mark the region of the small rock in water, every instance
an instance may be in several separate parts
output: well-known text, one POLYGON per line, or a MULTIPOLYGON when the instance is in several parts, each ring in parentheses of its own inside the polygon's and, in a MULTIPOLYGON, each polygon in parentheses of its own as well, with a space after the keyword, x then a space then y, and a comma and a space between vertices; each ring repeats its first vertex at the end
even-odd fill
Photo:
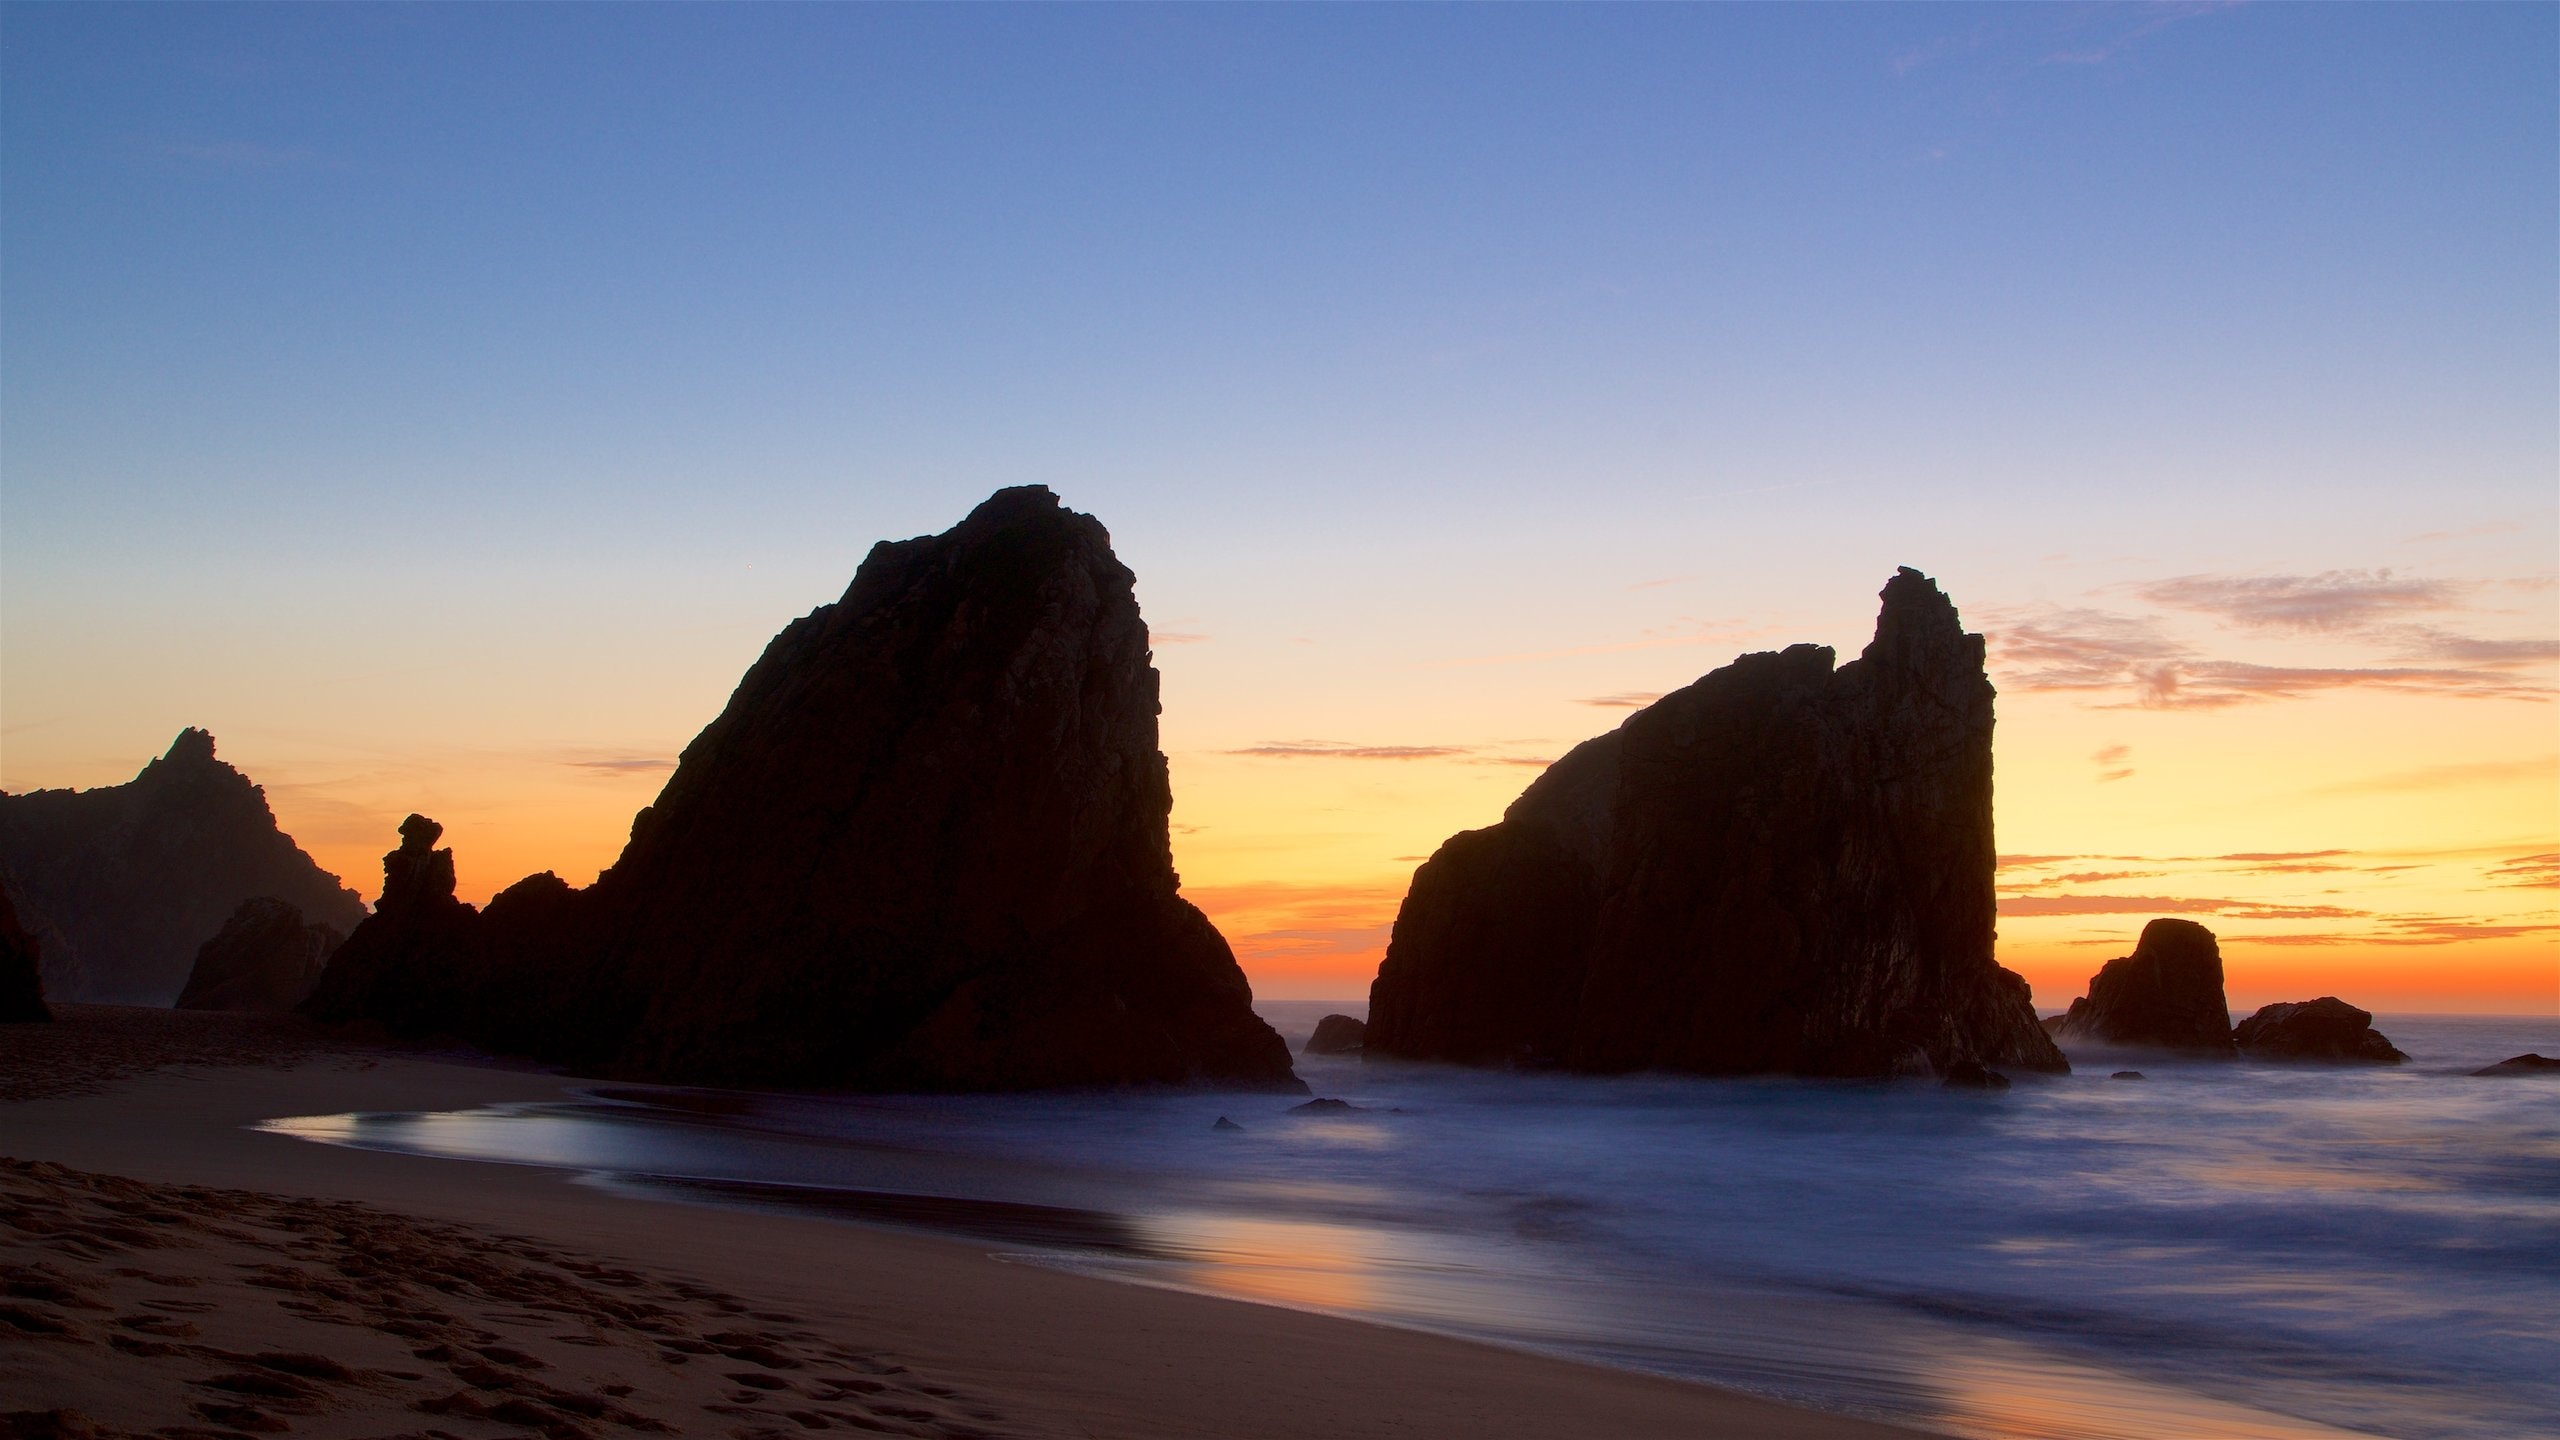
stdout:
POLYGON ((1230 1119, 1222 1115, 1215 1122, 1212 1127, 1212 1131, 1230 1131, 1241 1132, 1245 1128, 1230 1119))
POLYGON ((2372 1027, 2372 1014, 2332 996, 2305 1001, 2266 1005, 2235 1027, 2234 1038, 2242 1053, 2259 1060, 2399 1064, 2408 1058, 2372 1027))
POLYGON ((2008 1077, 1973 1060, 1959 1060, 1949 1066, 1942 1083, 1947 1088, 1990 1090, 2007 1090, 2012 1085, 2008 1077))
POLYGON ((2560 1058, 2546 1057, 2538 1053, 2528 1052, 2472 1072, 2476 1076, 2551 1075, 2560 1075, 2560 1058))
POLYGON ((1340 1014, 1328 1014, 1319 1021, 1311 1037, 1302 1048, 1302 1054, 1335 1054, 1361 1052, 1365 1043, 1365 1023, 1356 1017, 1340 1014))
POLYGON ((1318 1098, 1293 1107, 1289 1113, 1341 1113, 1358 1111, 1362 1108, 1336 1098, 1318 1098))
POLYGON ((2113 1073, 2110 1078, 2116 1080, 2143 1080, 2147 1078, 2143 1073, 2137 1070, 2122 1070, 2113 1073))

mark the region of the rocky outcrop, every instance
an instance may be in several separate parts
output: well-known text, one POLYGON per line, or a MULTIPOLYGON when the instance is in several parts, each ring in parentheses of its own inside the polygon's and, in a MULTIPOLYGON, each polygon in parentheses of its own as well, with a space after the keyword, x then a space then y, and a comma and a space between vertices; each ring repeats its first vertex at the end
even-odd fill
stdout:
POLYGON ((175 1003, 179 1009, 284 1013, 292 1010, 308 996, 344 936, 327 926, 307 924, 298 908, 271 896, 245 901, 218 933, 200 948, 186 985, 175 1003))
POLYGON ((472 915, 451 898, 407 912, 390 898, 347 943, 313 1001, 314 1014, 423 1026, 609 1073, 688 1081, 880 1088, 982 1089, 1202 1080, 1296 1088, 1284 1042, 1250 1011, 1250 989, 1222 937, 1179 893, 1168 846, 1169 780, 1157 739, 1158 685, 1132 586, 1102 527, 1037 486, 999 492, 946 535, 875 546, 842 599, 786 627, 691 746, 615 864, 583 892, 537 876, 472 915))
POLYGON ((1338 1054, 1360 1052, 1365 1044, 1365 1023, 1356 1017, 1342 1014, 1330 1014, 1321 1018, 1301 1052, 1307 1054, 1338 1054))
POLYGON ((334 1022, 372 1022, 406 1037, 453 1036, 477 1030, 483 1005, 496 1003, 477 986, 483 942, 476 908, 458 899, 452 850, 434 848, 444 827, 413 813, 399 826, 400 845, 383 857, 384 885, 373 912, 339 945, 300 1008, 317 1019, 334 1022))
POLYGON ((128 784, 84 790, 49 790, 0 796, 0 867, 10 875, 27 912, 43 917, 50 991, 56 999, 167 1006, 183 988, 199 946, 248 899, 270 895, 293 905, 311 921, 345 932, 366 914, 361 899, 320 868, 278 828, 261 788, 216 756, 212 735, 190 728, 128 784))
POLYGON ((2546 1057, 2534 1052, 2527 1052, 2469 1073, 2478 1077, 2543 1076, 2560 1077, 2560 1058, 2546 1057))
POLYGON ((2234 1038, 2240 1051, 2252 1059, 2395 1064, 2408 1058, 2372 1027, 2372 1014, 2332 996, 2307 1001, 2272 1004, 2262 1008, 2236 1026, 2234 1038))
POLYGON ((1454 836, 1416 873, 1371 995, 1365 1054, 1478 1063, 1553 1065, 1598 1073, 1654 1068, 1710 1073, 1945 1074, 1961 1062, 2059 1071, 2068 1067, 2032 1011, 2026 982, 1993 963, 1992 702, 1981 637, 1964 633, 1952 605, 1926 577, 1905 568, 1885 586, 1876 635, 1859 660, 1838 667, 1826 646, 1743 656, 1572 751, 1535 780, 1495 826, 1454 836))
POLYGON ((2161 917, 2146 925, 2132 954, 2108 961, 2091 980, 2087 997, 2074 1000, 2054 1031, 2059 1040, 2109 1046, 2164 1048, 2225 1057, 2236 1055, 2225 994, 2222 961, 2214 932, 2193 921, 2161 917))
POLYGON ((0 885, 0 1023, 48 1022, 52 1017, 43 997, 39 942, 21 927, 8 888, 0 885))

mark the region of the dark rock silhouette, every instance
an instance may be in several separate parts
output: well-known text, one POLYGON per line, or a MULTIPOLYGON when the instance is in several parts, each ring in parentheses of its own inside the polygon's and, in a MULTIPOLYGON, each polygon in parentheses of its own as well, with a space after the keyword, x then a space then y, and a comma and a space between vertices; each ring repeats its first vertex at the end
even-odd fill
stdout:
POLYGON ((2167 1048, 2220 1056, 2236 1055, 2225 995, 2223 969, 2216 936, 2203 925, 2183 919, 2160 918, 2145 926, 2133 954, 2108 961, 2091 980, 2087 997, 2074 1000, 2054 1032, 2058 1039, 2106 1045, 2167 1048))
POLYGON ((39 942, 21 926, 7 886, 0 886, 0 1023, 46 1022, 52 1018, 43 996, 39 942))
POLYGON ((1947 1068, 1942 1084, 1945 1088, 2003 1091, 2010 1089, 2012 1084, 2008 1077, 1973 1060, 1957 1060, 1947 1068))
POLYGON ((1292 1107, 1288 1113, 1297 1114, 1333 1114, 1358 1112, 1365 1108, 1337 1098, 1316 1098, 1292 1107))
POLYGON ((874 1088, 977 1089, 1206 1080, 1297 1089, 1284 1042, 1250 1010, 1250 988, 1218 931, 1178 893, 1168 845, 1169 777, 1157 740, 1158 684, 1132 586, 1101 525, 1037 486, 1000 491, 945 535, 875 546, 843 598, 784 628, 694 743, 614 866, 583 892, 542 876, 504 892, 477 916, 450 898, 406 910, 391 897, 341 951, 310 1008, 325 1019, 373 1018, 404 1034, 435 1030, 608 1073, 707 1082, 874 1088))
POLYGON ((2534 1052, 2529 1052, 2496 1063, 2470 1073, 2475 1076, 2485 1077, 2534 1075, 2543 1076, 2560 1076, 2560 1058, 2546 1057, 2534 1052))
POLYGON ((2139 1070, 2124 1070, 2113 1072, 2109 1078, 2115 1080, 2143 1080, 2147 1077, 2139 1070))
POLYGON ((2372 1015, 2333 996, 2306 1001, 2270 1004, 2239 1023, 2234 1037, 2241 1052, 2254 1059, 2396 1064, 2408 1058, 2372 1027, 2372 1015))
POLYGON ((1247 1128, 1238 1124, 1222 1114, 1216 1121, 1210 1129, 1221 1132, 1240 1132, 1247 1128))
POLYGON ((401 823, 399 846, 383 857, 384 885, 373 913, 339 945, 300 1009, 327 1022, 370 1021, 406 1037, 459 1035, 474 1030, 483 1006, 497 1001, 483 992, 478 910, 456 898, 453 852, 434 848, 443 826, 414 813, 401 823))
POLYGON ((1981 636, 1964 634, 1953 606, 1926 577, 1905 568, 1885 586, 1876 637, 1859 660, 1837 668, 1826 646, 1743 656, 1570 752, 1532 783, 1495 826, 1454 836, 1416 873, 1371 997, 1365 1054, 1478 1063, 1552 1065, 1599 1073, 1658 1068, 1708 1073, 1943 1074, 1962 1061, 2056 1071, 2069 1068, 2031 1009, 2027 983, 1993 963, 1992 701, 1981 636))
POLYGON ((310 921, 346 932, 366 914, 361 899, 320 868, 277 827, 261 788, 216 756, 212 735, 189 728, 128 784, 84 790, 49 790, 0 796, 0 859, 29 915, 42 917, 50 993, 57 999, 167 1006, 183 987, 198 949, 247 899, 271 895, 296 906, 310 921))
POLYGON ((307 924, 297 907, 271 896, 245 900, 219 932, 200 948, 186 984, 175 1004, 180 1009, 281 1013, 291 1011, 307 997, 343 936, 327 926, 307 924))
POLYGON ((1329 1014, 1320 1019, 1311 1036, 1302 1048, 1302 1054, 1339 1054, 1361 1051, 1365 1042, 1365 1023, 1356 1017, 1340 1014, 1329 1014))

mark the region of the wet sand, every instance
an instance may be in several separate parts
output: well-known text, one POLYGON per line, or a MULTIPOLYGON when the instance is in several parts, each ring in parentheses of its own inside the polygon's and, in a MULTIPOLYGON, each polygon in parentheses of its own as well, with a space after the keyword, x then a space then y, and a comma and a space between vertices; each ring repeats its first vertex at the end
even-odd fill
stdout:
POLYGON ((1770 1440, 1875 1440, 1914 1433, 1669 1380, 1288 1310, 1120 1284, 999 1259, 983 1245, 816 1219, 657 1202, 576 1183, 554 1171, 348 1150, 247 1129, 261 1119, 336 1112, 437 1110, 558 1097, 573 1081, 467 1057, 325 1040, 294 1022, 71 1006, 58 1024, 0 1030, 0 1435, 602 1436, 611 1434, 1185 1437, 1766 1437, 1770 1440))

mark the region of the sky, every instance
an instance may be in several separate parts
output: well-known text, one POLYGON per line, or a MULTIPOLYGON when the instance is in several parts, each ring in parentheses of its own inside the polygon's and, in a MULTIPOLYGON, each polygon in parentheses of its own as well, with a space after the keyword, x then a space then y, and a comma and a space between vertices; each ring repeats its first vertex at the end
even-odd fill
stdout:
POLYGON ((1109 526, 1155 634, 1179 869, 1266 997, 1363 995, 1413 866, 1455 831, 1491 823, 1545 761, 1742 652, 1812 640, 1855 655, 1896 565, 1932 574, 1991 645, 2003 959, 2056 1010, 2157 914, 2189 915, 2221 934, 2234 1008, 2333 992, 2377 1010, 2560 1011, 2560 10, 2547 5, 1521 6, 72 6, 0 6, 0 788, 117 784, 188 724, 209 727, 306 849, 369 896, 401 815, 444 821, 468 899, 542 868, 589 880, 774 630, 839 594, 873 541, 943 531, 998 486, 1043 482, 1109 526))

